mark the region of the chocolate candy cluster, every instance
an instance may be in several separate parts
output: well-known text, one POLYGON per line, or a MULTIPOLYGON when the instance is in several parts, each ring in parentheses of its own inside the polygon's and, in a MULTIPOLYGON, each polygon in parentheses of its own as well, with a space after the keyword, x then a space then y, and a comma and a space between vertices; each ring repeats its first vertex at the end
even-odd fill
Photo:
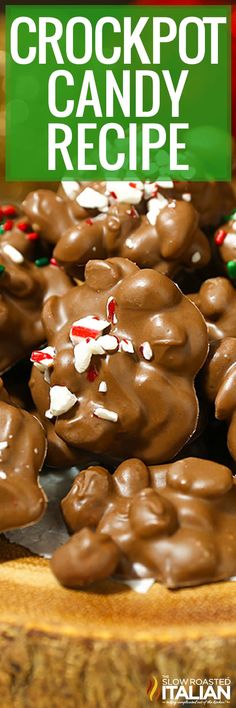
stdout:
POLYGON ((115 573, 121 578, 154 578, 173 588, 228 578, 235 572, 236 562, 236 487, 229 468, 205 460, 188 458, 174 463, 147 468, 140 460, 132 459, 122 463, 111 477, 108 471, 102 467, 90 467, 79 474, 68 495, 62 502, 62 509, 67 524, 75 533, 67 543, 56 551, 51 562, 52 569, 61 582, 70 587, 84 586, 115 573))
POLYGON ((38 483, 38 475, 46 458, 46 465, 58 468, 78 467, 78 474, 61 508, 71 535, 70 541, 56 552, 50 565, 61 582, 74 588, 114 575, 120 578, 152 578, 174 588, 229 578, 236 573, 236 517, 234 473, 236 460, 235 429, 236 421, 236 306, 233 268, 227 265, 236 258, 233 249, 234 215, 226 216, 235 207, 232 184, 209 183, 129 182, 76 183, 64 181, 56 192, 46 189, 31 192, 20 205, 2 203, 0 210, 0 372, 3 377, 0 394, 1 519, 3 531, 38 521, 46 506, 46 498, 38 483), (217 441, 225 440, 224 450, 217 441))

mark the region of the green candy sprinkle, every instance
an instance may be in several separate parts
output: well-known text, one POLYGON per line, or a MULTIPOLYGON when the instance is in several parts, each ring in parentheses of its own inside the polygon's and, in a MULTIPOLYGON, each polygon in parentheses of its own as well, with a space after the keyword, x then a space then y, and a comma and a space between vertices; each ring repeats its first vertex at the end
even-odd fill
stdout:
POLYGON ((49 259, 45 257, 41 257, 43 258, 39 258, 35 260, 35 265, 40 268, 41 267, 45 266, 49 264, 49 259))
POLYGON ((0 234, 2 235, 4 232, 4 230, 3 226, 0 226, 0 234))
POLYGON ((230 214, 228 218, 230 220, 236 220, 236 210, 233 210, 230 214))
POLYGON ((0 264, 0 275, 2 275, 3 274, 5 270, 5 266, 2 264, 0 264))
POLYGON ((227 271, 230 278, 232 279, 236 279, 236 261, 234 260, 232 260, 228 262, 226 268, 227 266, 227 271))

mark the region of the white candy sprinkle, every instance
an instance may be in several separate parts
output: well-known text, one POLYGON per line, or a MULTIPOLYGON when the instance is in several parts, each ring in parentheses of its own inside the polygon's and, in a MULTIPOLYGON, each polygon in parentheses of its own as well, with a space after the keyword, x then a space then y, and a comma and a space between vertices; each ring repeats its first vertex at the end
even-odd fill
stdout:
POLYGON ((125 352, 132 354, 134 353, 134 348, 132 343, 131 340, 121 340, 120 345, 120 349, 125 352))
POLYGON ((172 200, 168 205, 168 208, 176 208, 176 200, 172 200))
POLYGON ((65 413, 73 407, 77 401, 77 397, 65 386, 56 385, 51 388, 50 393, 50 412, 53 416, 57 416, 61 415, 65 413))
POLYGON ((201 255, 198 251, 193 254, 191 259, 192 263, 196 263, 200 261, 201 259, 201 255))
POLYGON ((46 409, 45 416, 47 419, 52 419, 54 417, 53 412, 52 414, 49 408, 47 411, 46 409))
POLYGON ((168 200, 162 195, 158 194, 156 198, 150 199, 148 203, 148 209, 147 218, 149 222, 151 225, 155 225, 157 217, 162 209, 168 204, 168 200))
POLYGON ((144 184, 144 198, 147 200, 154 196, 154 194, 157 190, 157 182, 151 182, 145 181, 144 184))
POLYGON ((9 244, 7 244, 3 246, 3 250, 6 255, 15 263, 19 264, 23 262, 24 262, 24 258, 22 254, 16 248, 9 244))
POLYGON ((140 348, 141 350, 142 355, 144 359, 150 361, 153 355, 153 353, 150 345, 147 341, 143 343, 140 348))
POLYGON ((107 391, 107 385, 105 381, 101 381, 99 385, 99 392, 104 393, 108 392, 107 391))
POLYGON ((84 341, 86 340, 82 340, 74 347, 74 364, 75 368, 78 373, 84 373, 88 368, 90 364, 92 356, 92 350, 89 344, 91 343, 84 341))
POLYGON ((4 441, 0 442, 0 451, 1 451, 7 448, 8 447, 8 443, 7 441, 4 441))
POLYGON ((118 414, 115 412, 101 407, 97 407, 94 411, 94 416, 101 419, 113 422, 117 422, 118 418, 118 414))
POLYGON ((98 338, 97 343, 102 347, 104 351, 113 351, 117 349, 118 347, 118 341, 116 337, 112 335, 105 335, 98 338))
POLYGON ((67 181, 62 180, 61 184, 68 198, 73 199, 74 199, 79 188, 79 182, 73 181, 67 181))
POLYGON ((192 198, 191 193, 183 193, 182 195, 182 199, 187 202, 191 202, 192 198))
POLYGON ((0 470, 0 479, 4 480, 8 477, 7 476, 5 472, 0 470))
POLYGON ((235 249, 236 245, 236 234, 231 232, 229 232, 225 238, 224 241, 224 245, 225 245, 234 249, 235 249))
POLYGON ((97 355, 104 355, 104 350, 101 344, 100 343, 100 338, 96 340, 92 339, 91 339, 89 343, 90 351, 91 349, 92 354, 97 355))
POLYGON ((101 210, 108 207, 108 201, 107 197, 94 189, 90 187, 86 187, 77 197, 76 200, 79 205, 84 208, 97 209, 101 210))
POLYGON ((121 181, 117 182, 113 181, 108 181, 106 184, 107 191, 110 193, 110 201, 130 204, 132 205, 139 204, 143 196, 143 183, 140 181, 130 183, 126 181, 121 181), (116 196, 116 200, 112 197, 111 193, 114 193, 116 196), (135 184, 136 187, 130 186, 131 184, 135 184))

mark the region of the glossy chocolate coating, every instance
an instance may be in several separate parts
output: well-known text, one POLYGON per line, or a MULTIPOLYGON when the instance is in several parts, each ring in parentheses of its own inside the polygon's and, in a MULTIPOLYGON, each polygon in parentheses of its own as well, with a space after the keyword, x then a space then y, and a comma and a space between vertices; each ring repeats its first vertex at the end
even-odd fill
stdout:
POLYGON ((26 356, 36 347, 45 341, 45 333, 41 317, 42 306, 54 294, 62 295, 73 287, 71 281, 60 268, 50 265, 39 268, 25 259, 20 263, 16 263, 2 251, 0 246, 0 263, 5 269, 0 275, 0 334, 1 340, 0 363, 1 374, 18 361, 26 356))
POLYGON ((66 231, 58 242, 54 252, 55 258, 64 266, 68 273, 76 276, 80 267, 85 265, 89 259, 104 258, 118 256, 131 259, 141 268, 151 267, 171 277, 183 269, 203 268, 210 259, 210 248, 207 238, 198 227, 198 216, 191 204, 179 201, 170 201, 160 210, 154 225, 149 222, 148 215, 140 215, 132 205, 118 204, 110 207, 107 213, 93 219, 87 219, 66 231))
MULTIPOLYGON (((81 207, 75 200, 70 200, 50 190, 43 189, 34 192, 30 192, 25 199, 22 205, 23 211, 31 222, 35 231, 39 232, 43 237, 47 241, 52 245, 55 245, 65 231, 87 217, 89 212, 81 207)), ((92 214, 97 213, 97 211, 92 210, 92 214)))
POLYGON ((46 438, 42 427, 38 420, 27 412, 15 406, 4 388, 0 378, 0 460, 1 464, 0 477, 0 532, 36 523, 41 517, 46 507, 46 499, 44 493, 38 484, 38 475, 43 465, 46 452, 46 438))
POLYGON ((204 383, 206 392, 210 401, 215 404, 215 415, 218 420, 225 420, 228 425, 228 431, 227 442, 229 451, 236 462, 236 338, 230 337, 226 337, 213 348, 204 370, 204 383))
MULTIPOLYGON (((152 270, 140 270, 131 261, 116 258, 105 261, 90 261, 85 268, 85 282, 60 298, 51 298, 44 308, 43 319, 48 343, 55 348, 56 354, 50 376, 50 387, 65 386, 77 399, 69 411, 54 418, 55 431, 68 445, 100 455, 110 454, 118 460, 129 454, 136 454, 149 463, 171 459, 183 446, 195 431, 198 419, 198 404, 194 388, 194 378, 205 360, 208 348, 206 326, 200 313, 181 292, 174 283, 163 275, 152 270), (117 338, 115 352, 93 356, 90 363, 83 373, 77 373, 74 362, 74 347, 70 339, 70 330, 75 320, 90 316, 106 319, 108 302, 111 297, 115 303, 117 323, 110 321, 107 333, 117 338), (130 342, 134 349, 133 353, 117 350, 121 340, 130 342), (101 419, 100 408, 110 411, 117 421, 101 419), (107 390, 102 393, 99 389, 103 381, 107 390), (148 353, 142 349, 145 342, 148 353)), ((36 388, 33 372, 31 390, 37 406, 44 411, 47 404, 39 381, 36 388)))
POLYGON ((215 226, 220 223, 222 217, 227 215, 232 209, 235 203, 235 195, 232 182, 184 182, 180 181, 174 183, 173 188, 167 189, 162 187, 158 188, 161 193, 170 198, 181 199, 185 194, 190 195, 192 204, 199 213, 200 226, 205 227, 210 227, 215 226))
POLYGON ((65 586, 76 587, 86 585, 115 573, 121 578, 152 577, 172 588, 195 585, 228 578, 236 574, 236 489, 231 472, 227 467, 203 459, 187 458, 174 463, 148 468, 139 460, 133 458, 122 463, 111 478, 106 468, 91 467, 81 472, 75 480, 70 492, 62 502, 63 515, 70 529, 76 532, 67 543, 56 551, 51 562, 52 571, 65 586))
POLYGON ((41 372, 38 368, 33 367, 30 383, 30 388, 36 409, 36 414, 44 427, 47 439, 47 451, 46 464, 50 467, 68 468, 75 465, 81 467, 82 465, 91 463, 91 454, 90 457, 82 450, 77 449, 67 445, 62 438, 57 435, 53 422, 45 416, 45 412, 49 409, 49 386, 41 372))
POLYGON ((189 299, 199 308, 206 321, 210 342, 221 339, 227 336, 236 336, 236 292, 232 284, 225 278, 221 277, 217 277, 206 280, 202 285, 198 293, 188 295, 189 299))

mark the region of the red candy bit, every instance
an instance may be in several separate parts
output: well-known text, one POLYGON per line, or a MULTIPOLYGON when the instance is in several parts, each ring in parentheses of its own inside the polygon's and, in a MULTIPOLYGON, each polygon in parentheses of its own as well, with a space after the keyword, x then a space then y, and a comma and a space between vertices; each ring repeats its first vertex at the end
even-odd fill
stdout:
POLYGON ((39 350, 36 350, 32 352, 31 357, 31 361, 34 362, 39 363, 45 360, 53 360, 53 358, 49 353, 43 352, 39 350))
POLYGON ((53 256, 50 260, 50 264, 54 266, 59 267, 59 265, 55 258, 53 256))
POLYGON ((27 231, 29 226, 27 222, 18 222, 17 225, 17 227, 20 231, 25 232, 27 231))
POLYGON ((3 226, 4 231, 10 231, 12 229, 13 225, 13 221, 11 220, 7 220, 3 226))
POLYGON ((80 326, 72 326, 71 331, 72 336, 74 336, 87 339, 88 337, 88 342, 91 338, 95 339, 97 338, 99 334, 98 330, 94 330, 86 327, 80 326))
POLYGON ((98 375, 98 372, 96 368, 97 367, 91 366, 87 372, 87 377, 88 381, 92 382, 96 379, 98 375))
POLYGON ((108 321, 109 319, 112 323, 116 323, 117 320, 115 312, 117 304, 116 300, 115 299, 111 297, 112 298, 109 298, 107 305, 107 311, 108 321))
POLYGON ((1 211, 4 216, 15 216, 16 214, 16 210, 14 206, 12 205, 4 205, 1 207, 1 211))
POLYGON ((93 225, 93 220, 90 218, 89 218, 85 220, 85 223, 89 225, 93 225))
POLYGON ((31 233, 27 233, 26 236, 27 240, 31 241, 35 241, 39 239, 39 234, 36 232, 29 232, 31 233))
POLYGON ((155 183, 155 187, 153 191, 151 196, 155 198, 156 197, 157 197, 159 189, 158 185, 156 184, 155 183))
POLYGON ((137 188, 137 186, 135 182, 129 182, 129 186, 133 188, 137 188))
POLYGON ((215 235, 214 240, 216 244, 216 245, 221 246, 223 243, 227 235, 227 232, 223 229, 219 229, 215 235))
POLYGON ((117 199, 117 195, 114 191, 110 191, 110 195, 113 199, 117 199))

